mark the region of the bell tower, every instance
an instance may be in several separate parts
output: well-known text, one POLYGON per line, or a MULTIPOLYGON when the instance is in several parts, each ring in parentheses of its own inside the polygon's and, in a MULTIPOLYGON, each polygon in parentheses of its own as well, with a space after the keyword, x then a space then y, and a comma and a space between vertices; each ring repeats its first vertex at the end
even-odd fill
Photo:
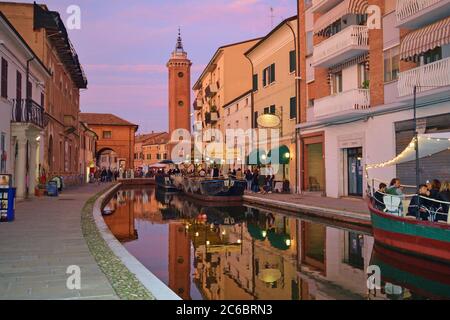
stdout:
MULTIPOLYGON (((181 31, 179 27, 177 41, 175 49, 172 53, 167 65, 169 76, 169 133, 171 138, 173 132, 179 129, 184 129, 190 132, 191 130, 191 69, 192 63, 188 58, 188 56, 183 47, 181 31)), ((169 156, 172 149, 169 145, 169 156)), ((173 140, 171 144, 173 146, 173 140)))

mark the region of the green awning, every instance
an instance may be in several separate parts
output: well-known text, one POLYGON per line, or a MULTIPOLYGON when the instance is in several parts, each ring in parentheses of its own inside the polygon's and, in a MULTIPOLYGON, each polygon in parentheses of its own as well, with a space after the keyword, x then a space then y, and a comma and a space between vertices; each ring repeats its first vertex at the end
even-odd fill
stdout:
POLYGON ((291 153, 289 149, 286 145, 282 145, 278 147, 273 149, 269 152, 269 158, 271 159, 271 163, 274 164, 280 164, 285 165, 289 164, 291 155, 291 153), (272 156, 275 155, 275 157, 272 156), (279 159, 274 159, 277 158, 279 159))
POLYGON ((246 163, 248 165, 264 165, 268 163, 267 158, 267 152, 264 150, 259 149, 255 149, 247 156, 246 163))
POLYGON ((248 223, 247 226, 248 231, 252 238, 256 240, 263 241, 266 239, 267 233, 258 226, 254 224, 250 223, 248 223))
POLYGON ((268 237, 269 241, 273 247, 278 249, 281 250, 288 250, 290 247, 290 238, 288 235, 284 234, 279 234, 275 233, 272 229, 268 233, 268 237))

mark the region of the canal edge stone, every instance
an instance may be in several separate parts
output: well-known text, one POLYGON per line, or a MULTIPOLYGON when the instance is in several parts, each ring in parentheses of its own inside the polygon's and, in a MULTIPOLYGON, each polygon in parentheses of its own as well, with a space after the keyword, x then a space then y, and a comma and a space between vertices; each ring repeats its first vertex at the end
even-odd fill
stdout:
MULTIPOLYGON (((119 183, 100 195, 95 201, 91 213, 92 218, 98 233, 107 249, 127 270, 133 279, 129 280, 136 280, 139 284, 137 292, 146 291, 148 296, 144 299, 169 300, 181 300, 181 298, 173 292, 170 288, 143 265, 132 255, 128 251, 114 236, 105 222, 102 215, 101 209, 106 200, 118 190, 123 185, 119 183)), ((125 296, 129 297, 130 292, 126 292, 125 296)))

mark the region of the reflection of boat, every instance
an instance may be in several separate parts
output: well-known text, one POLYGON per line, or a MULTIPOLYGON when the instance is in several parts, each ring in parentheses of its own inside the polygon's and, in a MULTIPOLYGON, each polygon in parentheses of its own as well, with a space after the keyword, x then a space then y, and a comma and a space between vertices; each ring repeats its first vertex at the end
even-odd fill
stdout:
POLYGON ((172 180, 170 177, 162 175, 157 175, 155 179, 157 187, 161 190, 168 193, 178 193, 179 191, 179 189, 174 185, 172 180))
POLYGON ((448 262, 450 262, 450 225, 426 221, 414 220, 385 213, 375 208, 369 200, 369 208, 371 213, 374 236, 377 243, 385 245, 389 247, 414 254, 448 262))
POLYGON ((187 177, 180 181, 179 181, 177 186, 188 196, 205 201, 217 201, 222 202, 237 201, 241 201, 247 184, 246 181, 230 179, 216 179, 194 178, 189 178, 187 177))
POLYGON ((376 245, 374 248, 374 254, 371 264, 379 266, 381 271, 381 277, 383 282, 391 283, 409 290, 414 296, 418 296, 422 298, 444 299, 450 299, 450 265, 423 259, 417 257, 394 251, 376 245))

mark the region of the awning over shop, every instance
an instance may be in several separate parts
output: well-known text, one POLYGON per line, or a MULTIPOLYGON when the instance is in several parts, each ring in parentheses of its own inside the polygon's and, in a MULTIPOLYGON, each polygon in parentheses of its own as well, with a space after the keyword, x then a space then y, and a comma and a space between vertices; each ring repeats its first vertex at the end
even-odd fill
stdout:
POLYGON ((401 44, 400 57, 403 61, 404 60, 412 59, 413 57, 426 52, 440 46, 450 43, 450 17, 442 20, 418 30, 417 30, 406 35, 401 44))
POLYGON ((258 149, 254 149, 248 156, 246 160, 247 160, 246 163, 248 165, 264 165, 270 162, 267 159, 268 156, 266 151, 264 150, 258 149))
POLYGON ((270 159, 272 164, 280 164, 285 165, 289 164, 291 155, 290 151, 288 147, 284 145, 282 145, 278 147, 271 150, 268 155, 270 159))
POLYGON ((256 240, 263 241, 265 240, 267 236, 267 232, 259 227, 260 226, 250 223, 247 224, 247 229, 252 238, 256 240))
MULTIPOLYGON (((439 133, 419 135, 419 158, 424 158, 443 151, 450 149, 450 132, 448 133, 439 133)), ((415 140, 413 139, 406 149, 393 159, 388 161, 376 164, 367 165, 367 169, 374 169, 404 163, 415 160, 416 155, 415 146, 415 140)))
POLYGON ((368 0, 345 0, 335 7, 319 17, 316 21, 314 25, 314 33, 319 34, 331 24, 337 21, 344 16, 348 14, 365 14, 368 7, 368 0))

